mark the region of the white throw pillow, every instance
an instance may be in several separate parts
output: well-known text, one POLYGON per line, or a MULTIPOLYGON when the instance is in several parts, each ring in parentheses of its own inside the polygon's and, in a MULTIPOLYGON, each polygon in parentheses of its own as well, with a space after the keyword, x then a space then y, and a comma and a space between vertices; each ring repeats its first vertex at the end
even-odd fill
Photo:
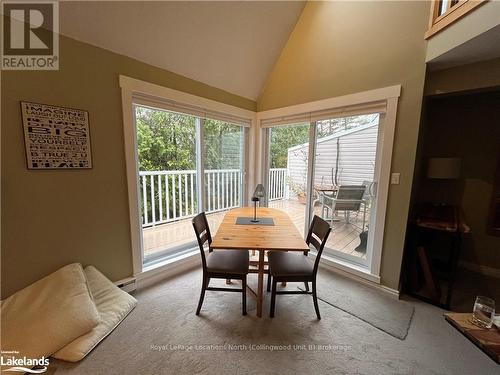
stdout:
POLYGON ((89 332, 77 338, 53 355, 53 357, 70 362, 76 362, 82 359, 109 334, 113 331, 137 304, 137 300, 133 297, 116 286, 93 266, 89 266, 84 269, 87 278, 89 287, 98 311, 100 315, 100 323, 89 332))
POLYGON ((66 266, 8 297, 1 305, 1 350, 6 351, 18 351, 13 357, 20 358, 26 356, 27 358, 38 359, 43 356, 47 357, 82 335, 93 329, 99 322, 99 314, 90 294, 85 275, 81 264, 75 263, 66 266))

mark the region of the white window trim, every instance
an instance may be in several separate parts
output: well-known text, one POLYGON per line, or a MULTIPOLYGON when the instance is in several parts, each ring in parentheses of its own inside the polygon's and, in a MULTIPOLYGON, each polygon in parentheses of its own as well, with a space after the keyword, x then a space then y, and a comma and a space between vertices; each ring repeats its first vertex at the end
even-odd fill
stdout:
MULTIPOLYGON (((383 130, 383 139, 379 141, 380 147, 380 168, 378 182, 376 220, 377 224, 373 237, 373 243, 370 266, 366 268, 359 267, 336 258, 327 259, 329 264, 343 271, 352 273, 369 281, 380 284, 380 274, 387 205, 390 180, 391 167, 398 100, 401 93, 401 84, 327 99, 264 111, 257 113, 257 125, 256 130, 259 134, 255 136, 256 142, 256 174, 264 184, 267 179, 267 171, 268 159, 267 150, 269 146, 266 139, 267 129, 261 125, 270 119, 291 118, 300 114, 331 110, 338 108, 349 107, 366 104, 368 109, 371 102, 385 102, 385 111, 380 120, 383 130)), ((280 126, 280 121, 276 121, 276 126, 280 126)))
MULTIPOLYGON (((133 270, 134 277, 155 272, 153 269, 143 270, 143 262, 141 224, 139 202, 138 170, 137 137, 135 126, 135 115, 133 110, 134 96, 148 95, 206 109, 210 111, 222 113, 248 119, 251 124, 251 129, 256 128, 256 116, 255 112, 183 92, 125 76, 119 75, 122 101, 123 125, 128 194, 133 270)), ((246 181, 247 186, 253 186, 254 182, 255 158, 254 152, 255 138, 255 131, 249 131, 249 149, 245 151, 247 172, 246 181)), ((247 196, 251 194, 247 188, 247 196)), ((169 263, 170 267, 176 261, 169 263)))

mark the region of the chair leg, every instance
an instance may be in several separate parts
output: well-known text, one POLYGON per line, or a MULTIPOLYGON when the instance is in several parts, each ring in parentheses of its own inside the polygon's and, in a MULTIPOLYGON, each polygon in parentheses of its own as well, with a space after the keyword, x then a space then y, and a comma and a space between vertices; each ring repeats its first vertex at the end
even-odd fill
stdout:
POLYGON ((247 289, 246 283, 246 281, 247 283, 246 276, 242 279, 242 315, 247 315, 246 306, 246 296, 247 292, 246 287, 247 289))
POLYGON ((275 278, 273 278, 272 283, 272 292, 270 310, 270 317, 272 318, 274 317, 275 309, 276 292, 277 286, 277 282, 275 278))
POLYGON ((199 315, 203 302, 205 294, 206 288, 208 285, 208 277, 207 279, 204 275, 202 283, 202 287, 199 301, 198 306, 196 311, 196 315, 199 315))
POLYGON ((309 287, 308 282, 304 282, 305 290, 308 291, 309 291, 309 287))
POLYGON ((268 273, 267 278, 267 292, 270 292, 271 290, 271 279, 272 277, 270 273, 268 273))
POLYGON ((322 319, 321 318, 318 305, 317 297, 316 284, 316 280, 313 280, 312 283, 312 293, 314 306, 318 320, 322 319))

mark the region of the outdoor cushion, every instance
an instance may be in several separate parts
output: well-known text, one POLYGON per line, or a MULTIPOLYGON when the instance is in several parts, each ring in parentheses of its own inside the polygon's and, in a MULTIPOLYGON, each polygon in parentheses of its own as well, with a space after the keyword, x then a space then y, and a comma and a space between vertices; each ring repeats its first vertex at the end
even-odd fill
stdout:
POLYGON ((1 305, 2 351, 19 351, 14 355, 17 359, 25 356, 32 359, 38 359, 43 356, 47 357, 78 337, 88 332, 99 323, 99 315, 88 288, 86 278, 81 264, 73 263, 62 268, 8 297, 1 305))
POLYGON ((137 304, 137 300, 133 297, 116 286, 93 266, 89 266, 84 269, 87 278, 89 287, 100 316, 100 323, 89 332, 79 337, 54 354, 53 357, 70 362, 75 362, 82 359, 108 335, 113 331, 137 304))

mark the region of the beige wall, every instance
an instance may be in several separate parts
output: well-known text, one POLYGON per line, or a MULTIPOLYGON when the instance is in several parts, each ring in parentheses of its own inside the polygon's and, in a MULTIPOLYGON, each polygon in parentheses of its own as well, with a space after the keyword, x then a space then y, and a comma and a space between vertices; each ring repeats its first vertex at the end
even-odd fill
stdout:
POLYGON ((401 184, 391 186, 389 194, 381 273, 382 283, 392 288, 398 288, 400 272, 418 132, 425 72, 425 48, 424 33, 427 27, 429 2, 308 2, 268 81, 265 89, 258 101, 258 110, 264 110, 398 84, 402 84, 402 95, 399 103, 392 170, 401 173, 401 184))
POLYGON ((433 95, 450 93, 467 90, 474 90, 498 86, 500 86, 500 58, 496 59, 475 63, 427 73, 425 88, 425 95, 433 95))
POLYGON ((128 203, 123 140, 121 99, 117 76, 122 74, 247 109, 255 110, 255 102, 151 66, 132 59, 61 36, 60 45, 60 71, 2 71, 1 104, 2 109, 1 148, 2 155, 1 270, 1 298, 5 297, 45 275, 70 262, 80 262, 94 265, 114 281, 132 275, 128 203), (93 170, 49 171, 28 171, 26 166, 20 107, 21 100, 78 108, 89 111, 93 162, 93 170))

